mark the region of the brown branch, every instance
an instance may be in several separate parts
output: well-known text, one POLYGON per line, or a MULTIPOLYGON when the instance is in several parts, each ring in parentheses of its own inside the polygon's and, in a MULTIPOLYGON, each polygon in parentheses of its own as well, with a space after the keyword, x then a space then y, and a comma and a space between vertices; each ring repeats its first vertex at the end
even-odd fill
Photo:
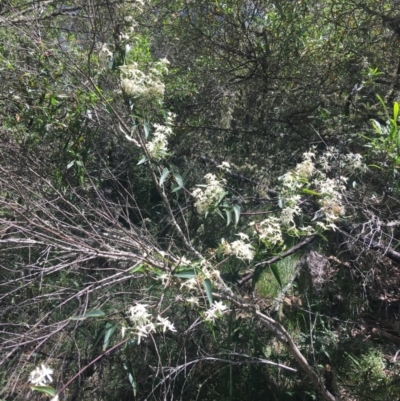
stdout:
POLYGON ((289 352, 299 365, 307 376, 313 383, 325 401, 337 401, 337 399, 327 390, 318 374, 314 371, 295 343, 291 336, 281 324, 267 315, 259 311, 255 305, 243 302, 235 297, 225 294, 218 294, 216 293, 212 295, 216 298, 228 301, 237 308, 251 312, 268 330, 272 332, 277 339, 279 341, 285 345, 289 352))
MULTIPOLYGON (((272 258, 267 261, 260 262, 255 265, 255 267, 263 266, 267 266, 272 264, 286 257, 291 255, 300 249, 312 243, 316 237, 317 236, 310 236, 312 237, 308 237, 299 243, 280 255, 272 258)), ((248 281, 251 280, 254 275, 254 271, 252 271, 252 272, 241 278, 237 283, 238 286, 242 286, 244 284, 248 281)))
POLYGON ((377 250, 382 251, 383 255, 396 262, 400 263, 400 253, 391 248, 381 244, 373 240, 367 236, 360 234, 353 235, 353 230, 349 227, 343 226, 339 231, 348 237, 352 238, 366 245, 368 249, 377 250))

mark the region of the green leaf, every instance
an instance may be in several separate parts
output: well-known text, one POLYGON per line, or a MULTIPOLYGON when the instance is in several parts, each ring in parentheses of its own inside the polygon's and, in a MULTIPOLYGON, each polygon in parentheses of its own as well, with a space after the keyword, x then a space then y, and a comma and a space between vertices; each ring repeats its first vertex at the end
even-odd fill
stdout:
POLYGON ((188 269, 184 270, 180 270, 176 272, 175 271, 172 275, 175 277, 186 279, 190 279, 194 277, 196 277, 197 274, 195 269, 188 269))
POLYGON ((384 101, 381 96, 377 95, 376 95, 384 110, 387 117, 389 118, 386 106, 384 101))
POLYGON ((257 266, 255 269, 252 279, 252 288, 254 289, 257 283, 262 276, 262 272, 264 271, 264 267, 260 266, 257 266))
POLYGON ((207 278, 203 280, 203 285, 210 305, 210 308, 213 304, 212 286, 210 279, 207 278))
POLYGON ((84 320, 87 318, 93 318, 104 317, 105 315, 105 313, 101 310, 94 310, 92 311, 91 311, 79 316, 73 316, 72 315, 71 320, 84 320))
POLYGON ((382 128, 379 122, 375 120, 372 120, 372 123, 373 127, 378 134, 383 135, 382 130, 382 128))
POLYGON ((31 388, 32 390, 40 392, 52 397, 53 397, 56 395, 56 391, 53 387, 49 386, 32 386, 31 388))
POLYGON ((393 119, 396 125, 397 125, 397 122, 399 110, 399 103, 397 102, 395 102, 393 108, 393 119))
POLYGON ((168 168, 164 168, 160 178, 159 185, 162 186, 167 178, 170 172, 168 168))
POLYGON ((220 204, 222 200, 228 193, 229 192, 223 191, 222 191, 217 202, 217 204, 220 204))
POLYGON ((143 272, 147 271, 145 269, 145 265, 141 263, 140 265, 139 263, 139 265, 135 267, 128 271, 132 274, 138 272, 143 272))
POLYGON ((216 214, 218 214, 224 221, 224 218, 220 210, 218 209, 220 208, 217 208, 214 210, 216 214))
POLYGON ((276 264, 271 264, 270 267, 271 270, 280 287, 282 288, 282 283, 280 275, 279 270, 276 264))
POLYGON ((150 127, 149 123, 144 123, 143 126, 146 140, 147 138, 148 140, 148 138, 150 131, 150 127))
POLYGON ((111 338, 117 328, 118 327, 116 323, 112 324, 113 323, 107 323, 105 327, 105 331, 103 347, 103 351, 106 351, 109 345, 110 341, 111 338))
POLYGON ((397 156, 400 156, 400 130, 397 130, 396 144, 397 148, 397 156))
POLYGON ((231 222, 232 218, 232 211, 229 209, 225 209, 225 213, 227 218, 227 224, 225 225, 229 226, 231 222))
POLYGON ((171 191, 174 192, 175 192, 179 190, 183 187, 183 179, 180 174, 176 173, 173 173, 173 177, 176 182, 178 185, 179 186, 175 188, 171 191))
POLYGON ((124 363, 124 368, 128 376, 128 379, 132 387, 134 396, 136 399, 137 391, 137 383, 135 378, 134 371, 132 365, 130 361, 128 361, 124 363))
POLYGON ((144 163, 147 162, 147 158, 148 157, 144 156, 138 161, 139 162, 135 165, 139 166, 144 163))
POLYGON ((233 209, 235 217, 235 227, 238 223, 240 218, 240 211, 241 209, 239 205, 233 205, 233 209))
POLYGON ((313 190, 308 189, 306 188, 302 188, 301 191, 303 194, 317 196, 322 196, 322 194, 313 190))

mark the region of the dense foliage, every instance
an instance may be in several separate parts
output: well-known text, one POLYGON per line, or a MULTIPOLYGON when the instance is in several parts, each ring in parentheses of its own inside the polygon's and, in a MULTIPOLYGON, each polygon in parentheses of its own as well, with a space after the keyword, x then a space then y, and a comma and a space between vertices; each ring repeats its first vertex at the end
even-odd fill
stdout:
POLYGON ((12 1, 0 1, 0 122, 0 400, 106 400, 358 400, 391 401, 399 398, 400 297, 399 205, 400 129, 398 125, 400 89, 400 17, 398 1, 318 0, 281 1, 265 0, 192 1, 172 0, 88 0, 12 1))

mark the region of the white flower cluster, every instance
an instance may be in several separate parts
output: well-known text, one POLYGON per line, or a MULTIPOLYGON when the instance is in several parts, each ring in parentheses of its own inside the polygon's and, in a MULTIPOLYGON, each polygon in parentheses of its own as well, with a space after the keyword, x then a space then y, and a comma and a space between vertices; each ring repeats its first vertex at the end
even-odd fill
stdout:
POLYGON ((274 246, 283 244, 283 238, 282 233, 281 222, 279 218, 273 216, 269 216, 268 218, 264 220, 257 224, 253 222, 249 225, 253 227, 256 234, 258 234, 260 240, 267 244, 274 246))
POLYGON ((294 172, 289 172, 281 177, 282 185, 281 195, 282 211, 280 219, 283 225, 298 233, 311 232, 313 231, 312 227, 302 227, 298 232, 294 219, 295 215, 300 215, 301 211, 298 205, 301 197, 300 191, 310 189, 315 191, 319 194, 318 202, 322 208, 316 214, 314 220, 323 216, 323 221, 320 220, 316 222, 316 226, 324 230, 329 228, 335 229, 335 221, 345 214, 345 208, 343 204, 343 193, 347 179, 341 176, 333 178, 328 178, 327 173, 331 171, 344 171, 350 174, 354 174, 358 172, 364 172, 368 169, 363 162, 361 155, 352 153, 342 154, 335 147, 329 147, 321 156, 316 157, 314 149, 305 153, 303 162, 298 164, 294 172))
POLYGON ((162 80, 162 74, 164 71, 168 72, 167 65, 169 63, 167 59, 162 59, 151 68, 148 74, 146 74, 138 68, 138 64, 135 62, 120 67, 122 77, 121 80, 121 89, 128 95, 134 97, 145 97, 149 98, 160 97, 164 96, 165 86, 162 80))
POLYGON ((44 386, 52 381, 53 370, 47 367, 43 364, 42 363, 41 367, 37 367, 35 370, 30 373, 30 375, 29 379, 32 384, 36 386, 44 386))
POLYGON ((252 246, 249 242, 249 236, 243 233, 239 233, 238 235, 241 239, 229 243, 222 239, 222 243, 224 254, 231 255, 235 255, 238 259, 251 261, 254 257, 254 250, 252 246))
POLYGON ((138 344, 140 344, 142 337, 147 337, 151 333, 156 331, 157 327, 162 326, 162 331, 164 332, 167 330, 174 332, 176 332, 174 325, 170 322, 168 318, 164 318, 160 316, 158 316, 155 323, 153 317, 147 310, 148 306, 143 304, 137 304, 136 306, 132 306, 127 310, 128 318, 132 324, 132 327, 123 326, 121 332, 122 330, 122 337, 124 337, 126 331, 132 331, 138 338, 138 344))
POLYGON ((342 203, 342 191, 346 189, 344 184, 348 179, 344 177, 339 177, 339 179, 331 179, 322 174, 321 174, 319 178, 315 179, 313 183, 318 191, 321 195, 319 202, 327 224, 325 227, 323 222, 319 222, 319 226, 324 229, 328 227, 335 228, 334 220, 335 222, 340 216, 345 214, 345 209, 342 203))
POLYGON ((225 305, 220 301, 221 302, 214 302, 214 303, 211 308, 206 311, 205 314, 205 320, 213 322, 218 318, 220 318, 227 309, 227 306, 225 305))
POLYGON ((153 124, 155 131, 151 140, 146 145, 147 150, 151 158, 155 160, 159 161, 165 158, 168 154, 168 138, 172 133, 171 127, 158 124, 153 124))
POLYGON ((204 177, 207 184, 204 189, 200 188, 195 189, 192 194, 196 199, 195 206, 200 214, 204 214, 208 212, 211 208, 217 206, 220 201, 222 200, 226 193, 223 187, 226 183, 225 179, 218 180, 214 174, 209 173, 204 177))
POLYGON ((311 159, 315 158, 315 153, 311 151, 303 153, 303 159, 304 159, 302 163, 297 164, 296 169, 296 173, 301 177, 308 178, 312 176, 315 170, 315 166, 313 160, 311 159))
POLYGON ((336 169, 343 171, 349 174, 362 173, 367 171, 368 167, 363 162, 361 154, 356 154, 352 153, 342 154, 337 148, 333 147, 328 147, 324 153, 318 158, 318 163, 323 171, 327 172, 336 169))

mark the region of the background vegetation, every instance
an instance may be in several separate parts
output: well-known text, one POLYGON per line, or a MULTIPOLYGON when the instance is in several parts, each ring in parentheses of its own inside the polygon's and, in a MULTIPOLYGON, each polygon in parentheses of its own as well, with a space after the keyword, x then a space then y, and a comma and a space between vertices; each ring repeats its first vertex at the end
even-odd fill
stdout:
POLYGON ((312 0, 286 1, 121 0, 31 1, 0 1, 0 295, 0 400, 126 400, 355 400, 392 401, 399 398, 400 299, 399 202, 400 131, 398 125, 400 86, 400 10, 398 1, 312 0), (51 367, 53 379, 36 382, 32 372, 51 367))

